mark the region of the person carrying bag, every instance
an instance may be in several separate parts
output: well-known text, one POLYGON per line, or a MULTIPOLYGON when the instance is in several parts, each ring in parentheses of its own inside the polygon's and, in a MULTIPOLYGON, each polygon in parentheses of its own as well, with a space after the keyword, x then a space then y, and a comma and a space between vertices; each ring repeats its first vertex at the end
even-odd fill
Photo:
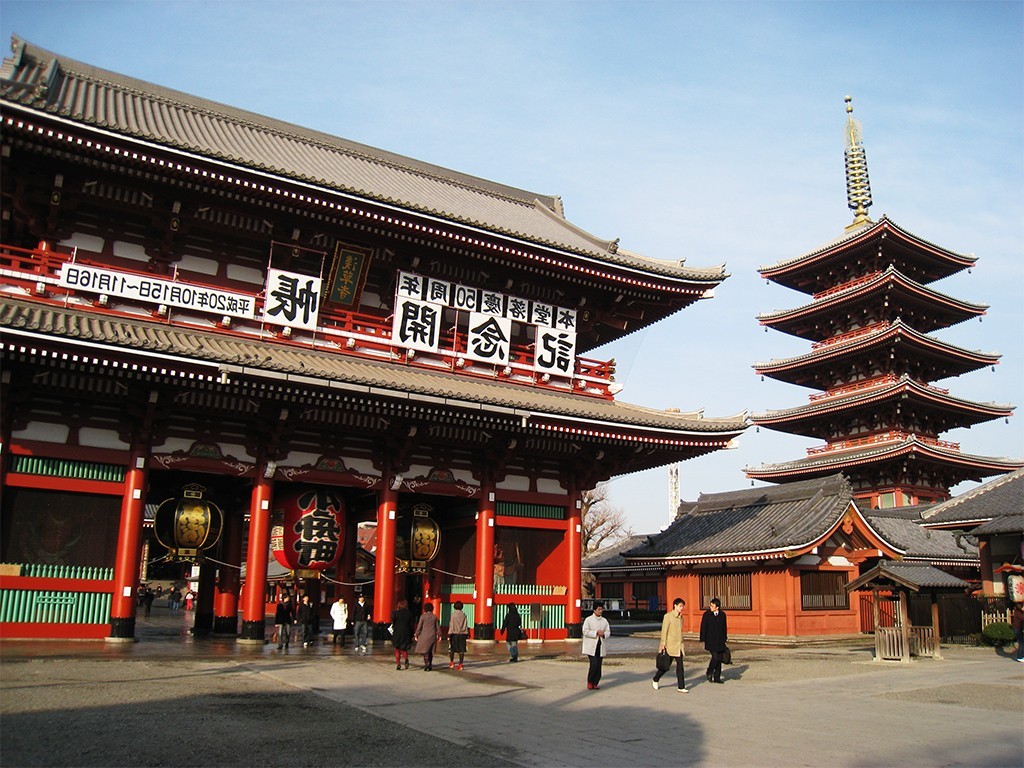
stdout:
POLYGON ((660 686, 659 682, 661 678, 671 667, 674 660, 677 667, 677 691, 681 693, 689 693, 685 686, 683 658, 684 654, 684 647, 682 635, 683 629, 683 621, 682 612, 686 602, 681 598, 676 598, 673 602, 672 609, 664 615, 662 626, 659 651, 656 661, 657 670, 652 681, 653 690, 658 690, 660 686))

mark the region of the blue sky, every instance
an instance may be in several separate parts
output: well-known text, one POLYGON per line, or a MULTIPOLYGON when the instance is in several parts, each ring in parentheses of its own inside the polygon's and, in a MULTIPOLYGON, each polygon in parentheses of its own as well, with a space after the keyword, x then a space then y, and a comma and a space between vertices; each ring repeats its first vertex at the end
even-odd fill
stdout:
MULTIPOLYGON (((976 268, 935 285, 952 296, 991 305, 988 316, 936 334, 947 342, 1004 355, 999 366, 938 383, 963 398, 1024 405, 1024 3, 1018 2, 471 2, 1 2, 0 31, 81 61, 482 177, 563 198, 567 215, 576 225, 645 255, 705 266, 725 263, 731 275, 710 300, 592 355, 617 359, 623 400, 656 408, 702 409, 711 418, 805 403, 810 390, 756 377, 752 363, 807 352, 808 343, 758 326, 755 314, 804 304, 803 295, 761 280, 756 269, 816 249, 839 235, 853 217, 846 207, 843 161, 844 95, 853 95, 855 115, 862 123, 875 204, 870 211, 946 248, 979 256, 976 268)), ((681 497, 749 487, 743 467, 798 458, 818 442, 752 428, 738 447, 682 464, 681 497)), ((660 469, 612 480, 609 495, 638 533, 656 530, 669 521, 667 470, 660 469)), ((1024 458, 1024 412, 1012 418, 945 434, 969 453, 1024 458)))

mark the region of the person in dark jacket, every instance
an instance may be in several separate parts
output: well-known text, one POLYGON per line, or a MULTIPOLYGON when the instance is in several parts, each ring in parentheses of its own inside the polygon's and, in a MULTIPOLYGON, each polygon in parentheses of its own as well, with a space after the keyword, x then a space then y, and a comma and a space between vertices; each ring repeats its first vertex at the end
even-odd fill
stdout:
POLYGON ((275 622, 277 633, 278 649, 289 647, 290 637, 290 629, 295 620, 294 610, 289 596, 282 593, 279 597, 275 612, 275 622))
POLYGON ((315 607, 311 602, 309 594, 302 595, 302 601, 298 609, 298 621, 302 625, 303 637, 303 646, 307 647, 313 643, 315 639, 316 624, 317 616, 315 607))
POLYGON ((712 598, 709 603, 709 607, 702 616, 699 639, 711 656, 707 672, 708 682, 723 683, 721 678, 722 656, 727 644, 727 622, 725 612, 721 610, 721 601, 717 598, 712 598))
POLYGON ((506 641, 510 657, 509 662, 513 663, 518 661, 518 642, 522 637, 521 618, 516 603, 509 603, 508 610, 501 628, 506 633, 506 641))
POLYGON ((391 618, 392 638, 393 643, 397 670, 409 668, 408 652, 412 646, 412 640, 414 632, 413 618, 409 606, 408 601, 403 599, 398 602, 391 618))
POLYGON ((352 610, 352 614, 355 648, 355 652, 367 653, 367 644, 369 624, 372 618, 370 606, 367 603, 364 595, 360 594, 352 610))

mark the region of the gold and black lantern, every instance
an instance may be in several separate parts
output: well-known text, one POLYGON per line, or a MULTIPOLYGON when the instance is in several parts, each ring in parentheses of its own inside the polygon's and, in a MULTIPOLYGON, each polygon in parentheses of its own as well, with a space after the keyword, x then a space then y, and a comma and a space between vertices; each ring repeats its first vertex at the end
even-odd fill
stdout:
POLYGON ((440 545, 440 527, 430 516, 433 506, 424 503, 415 505, 408 514, 401 516, 397 522, 396 541, 396 556, 399 572, 422 573, 426 571, 427 564, 437 557, 440 545))
POLYGON ((202 560, 202 551, 210 549, 218 543, 223 524, 223 514, 218 506, 204 497, 207 489, 199 484, 190 484, 183 487, 179 497, 169 499, 160 504, 155 515, 154 530, 157 541, 167 549, 171 559, 186 561, 202 560))

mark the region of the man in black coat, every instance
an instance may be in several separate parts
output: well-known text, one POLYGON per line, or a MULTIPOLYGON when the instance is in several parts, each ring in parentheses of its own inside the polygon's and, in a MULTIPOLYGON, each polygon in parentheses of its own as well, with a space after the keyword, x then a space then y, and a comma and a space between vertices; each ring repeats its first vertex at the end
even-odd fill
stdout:
POLYGON ((711 683, 723 683, 721 677, 722 655, 726 648, 727 638, 727 622, 725 613, 721 609, 721 601, 717 598, 712 598, 709 603, 709 607, 703 614, 700 627, 700 640, 711 657, 706 676, 711 683))

